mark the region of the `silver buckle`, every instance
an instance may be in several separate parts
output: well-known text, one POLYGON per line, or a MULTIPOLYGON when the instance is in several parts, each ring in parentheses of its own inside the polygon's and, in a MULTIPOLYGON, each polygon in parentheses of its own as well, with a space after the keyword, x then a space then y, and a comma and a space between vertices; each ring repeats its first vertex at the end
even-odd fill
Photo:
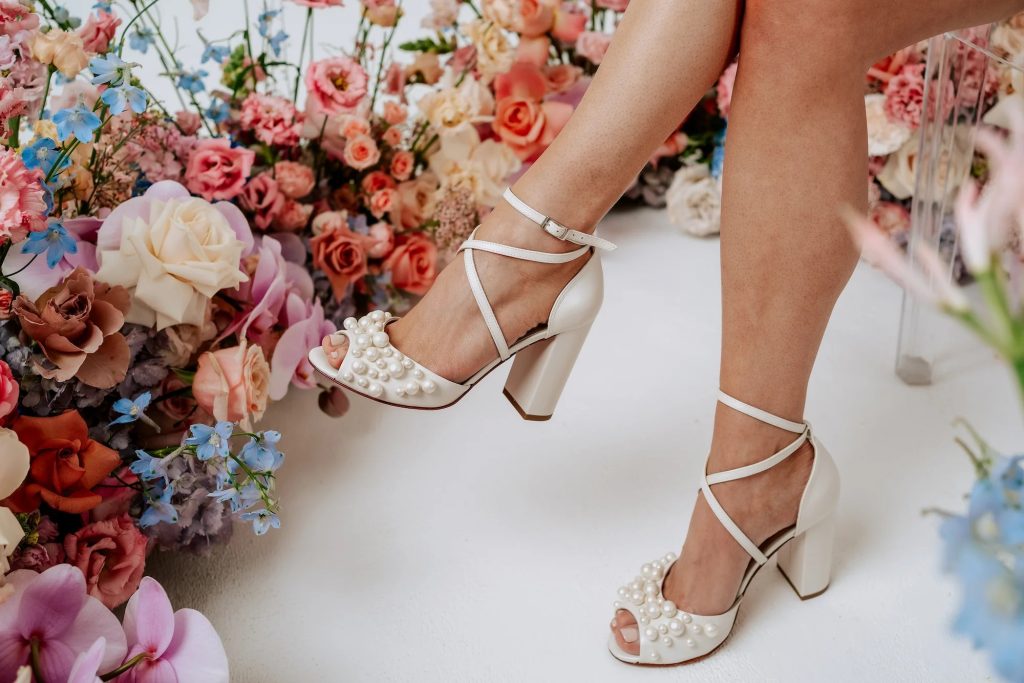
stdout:
POLYGON ((568 228, 554 221, 549 217, 545 217, 543 222, 541 224, 541 228, 550 235, 560 240, 564 240, 569 231, 568 228))

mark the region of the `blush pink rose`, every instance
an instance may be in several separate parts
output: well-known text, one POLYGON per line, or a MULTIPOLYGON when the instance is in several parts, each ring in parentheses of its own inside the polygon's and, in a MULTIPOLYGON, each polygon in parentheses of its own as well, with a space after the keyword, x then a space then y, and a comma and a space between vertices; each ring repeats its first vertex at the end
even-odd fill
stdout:
POLYGON ((274 174, 281 192, 286 196, 293 199, 299 199, 305 197, 311 193, 315 185, 315 176, 313 170, 304 164, 290 161, 279 161, 274 166, 274 174))
POLYGON ((17 408, 20 391, 19 383, 14 379, 10 366, 4 361, 0 360, 0 419, 9 415, 17 408))
POLYGON ((382 189, 394 189, 397 184, 394 178, 382 171, 373 171, 365 176, 361 183, 361 188, 366 194, 371 196, 382 189))
POLYGON ((367 272, 367 249, 372 246, 370 238, 351 231, 340 216, 327 217, 325 213, 315 219, 314 233, 320 230, 310 243, 314 267, 320 269, 327 277, 331 285, 334 298, 339 301, 343 300, 349 285, 365 276, 367 272))
POLYGON ((379 219, 394 208, 397 194, 395 189, 388 188, 380 190, 373 194, 370 199, 369 206, 370 211, 375 217, 379 219))
POLYGON ((287 232, 297 232, 303 230, 308 224, 314 209, 313 204, 305 204, 291 199, 287 199, 282 210, 278 216, 276 222, 276 227, 287 232))
POLYGON ((233 199, 241 192, 255 162, 255 154, 252 150, 242 147, 233 147, 226 138, 202 139, 197 142, 189 158, 186 171, 187 187, 193 193, 201 196, 208 201, 233 199))
POLYGON ((332 115, 351 111, 359 105, 367 95, 368 78, 364 69, 354 60, 345 56, 337 56, 313 62, 309 65, 305 81, 309 97, 318 104, 320 109, 327 114, 332 115))
POLYGON ((100 10, 91 16, 78 32, 82 40, 85 51, 90 53, 105 54, 108 50, 110 43, 114 38, 121 23, 120 19, 107 11, 100 10))
POLYGON ((543 74, 545 78, 547 88, 550 92, 557 93, 561 93, 570 89, 579 79, 583 71, 580 67, 570 64, 557 64, 544 67, 543 74))
POLYGON ((385 271, 392 273, 392 282, 395 287, 419 295, 425 294, 436 278, 436 267, 437 249, 435 244, 422 234, 416 233, 401 239, 383 265, 385 271))
POLYGON ((64 538, 64 550, 67 562, 81 570, 85 577, 88 594, 102 602, 108 608, 113 609, 124 603, 138 589, 144 570, 148 540, 135 525, 131 517, 125 513, 113 518, 92 523, 64 538))
POLYGON ((390 100, 384 103, 383 117, 388 124, 393 126, 402 124, 407 120, 408 114, 408 108, 401 104, 390 100))
POLYGON ((400 181, 405 181, 411 176, 415 163, 415 157, 410 151, 402 150, 395 153, 392 158, 390 168, 391 173, 394 178, 400 181))
POLYGON ((278 183, 269 173, 264 172, 254 177, 247 183, 238 197, 238 203, 245 210, 252 214, 255 227, 261 230, 267 230, 282 212, 287 198, 280 190, 278 183))
POLYGON ((577 3, 565 2, 556 10, 551 33, 556 39, 566 44, 574 44, 585 29, 588 16, 577 3))
POLYGON ((261 347, 257 345, 248 345, 244 340, 241 345, 203 353, 199 358, 198 365, 193 381, 193 395, 201 408, 213 415, 218 420, 238 421, 249 426, 250 420, 258 421, 265 411, 268 402, 270 370, 261 347))
POLYGON ((239 122, 243 130, 252 131, 257 140, 266 144, 287 147, 297 145, 302 129, 303 117, 291 102, 281 97, 255 93, 249 94, 243 102, 239 122))
POLYGON ((386 144, 392 147, 396 147, 401 143, 403 134, 400 128, 393 126, 384 131, 382 135, 382 141, 386 144))
POLYGON ((737 62, 733 62, 724 70, 719 79, 716 88, 716 102, 720 113, 723 118, 728 118, 730 113, 732 95, 734 87, 738 66, 737 62))
POLYGON ((380 151, 374 139, 367 135, 359 135, 347 140, 343 153, 343 161, 349 166, 357 170, 363 170, 372 166, 380 160, 380 151))
POLYGON ((604 33, 591 31, 585 31, 579 35, 576 44, 576 50, 578 54, 596 65, 601 63, 611 43, 612 36, 604 33))
POLYGON ((524 37, 529 38, 536 37, 544 34, 552 28, 554 20, 554 7, 556 3, 551 0, 519 0, 518 4, 519 14, 513 22, 513 28, 524 37))
POLYGON ((550 46, 550 41, 545 34, 537 37, 523 37, 520 41, 516 51, 516 61, 532 64, 538 67, 544 66, 547 62, 549 56, 550 46))
POLYGON ((368 257, 378 259, 384 258, 390 254, 394 248, 394 232, 392 227, 388 223, 381 221, 369 227, 369 236, 373 242, 367 252, 368 257))

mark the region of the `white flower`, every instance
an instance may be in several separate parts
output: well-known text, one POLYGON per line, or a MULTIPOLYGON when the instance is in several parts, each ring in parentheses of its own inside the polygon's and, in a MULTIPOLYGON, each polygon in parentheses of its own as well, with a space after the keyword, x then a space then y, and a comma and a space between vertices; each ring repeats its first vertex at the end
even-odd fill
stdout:
MULTIPOLYGON (((970 140, 970 127, 966 125, 958 125, 953 129, 946 127, 943 132, 939 153, 938 168, 934 175, 935 183, 933 194, 935 201, 944 200, 948 202, 954 197, 970 166, 972 159, 970 140)), ((920 131, 916 131, 895 154, 890 155, 884 167, 877 175, 877 180, 897 199, 906 199, 912 196, 914 192, 917 169, 917 159, 920 142, 920 131)))
POLYGON ((422 22, 422 27, 436 30, 440 30, 452 26, 456 21, 458 16, 460 5, 460 0, 430 0, 430 3, 432 12, 425 17, 422 22))
POLYGON ((884 110, 886 95, 878 93, 865 95, 865 105, 867 121, 868 141, 868 155, 873 156, 885 156, 897 151, 905 144, 912 134, 911 128, 902 122, 895 122, 889 119, 884 110))
POLYGON ((515 50, 510 42, 506 33, 499 25, 493 22, 480 19, 462 25, 463 33, 476 49, 477 68, 483 80, 488 83, 497 75, 508 71, 516 61, 515 50))
POLYGON ((666 193, 667 211, 671 222, 679 226, 684 233, 699 236, 710 236, 718 233, 720 228, 721 191, 718 181, 710 175, 708 167, 702 164, 687 165, 677 171, 666 193))
POLYGON ((439 150, 430 157, 429 166, 441 181, 441 190, 465 190, 471 192, 476 202, 480 205, 493 207, 499 202, 508 177, 520 168, 521 162, 510 148, 495 139, 481 142, 475 127, 466 127, 461 131, 441 138, 439 150))
POLYGON ((417 106, 435 130, 442 136, 457 133, 477 123, 488 120, 494 110, 494 101, 489 89, 471 76, 467 76, 458 87, 454 85, 455 75, 448 71, 438 84, 438 89, 427 94, 417 102, 417 106))

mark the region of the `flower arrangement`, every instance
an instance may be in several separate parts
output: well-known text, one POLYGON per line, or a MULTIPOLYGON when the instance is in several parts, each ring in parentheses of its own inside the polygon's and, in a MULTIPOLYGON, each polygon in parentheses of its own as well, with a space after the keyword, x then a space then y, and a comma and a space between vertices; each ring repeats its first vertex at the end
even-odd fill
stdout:
MULTIPOLYGON (((883 229, 866 217, 849 217, 854 236, 862 246, 866 257, 915 294, 955 317, 996 350, 1013 370, 1022 400, 1024 396, 1024 311, 1021 307, 1022 283, 1016 254, 1006 248, 1024 226, 1019 181, 1024 170, 1024 109, 1019 104, 1005 112, 1011 128, 1008 142, 991 130, 978 131, 978 147, 985 153, 991 172, 982 191, 971 179, 960 190, 955 209, 965 266, 980 289, 982 304, 974 304, 961 288, 951 283, 937 252, 921 245, 912 266, 883 229)), ((945 543, 945 565, 961 586, 962 598, 954 629, 973 640, 974 645, 989 650, 994 669, 1008 681, 1024 681, 1024 514, 1024 456, 1001 456, 972 431, 976 445, 972 447, 959 440, 974 465, 976 477, 965 514, 944 513, 940 532, 945 543)))

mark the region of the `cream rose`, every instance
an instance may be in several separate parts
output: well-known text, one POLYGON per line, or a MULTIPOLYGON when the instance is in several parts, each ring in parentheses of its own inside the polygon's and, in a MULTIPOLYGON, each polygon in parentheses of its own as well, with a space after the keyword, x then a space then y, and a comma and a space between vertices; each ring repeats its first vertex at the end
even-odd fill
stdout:
POLYGON ((204 325, 209 299, 221 290, 234 287, 249 278, 239 269, 241 257, 252 246, 252 236, 244 217, 234 205, 224 202, 214 205, 202 199, 192 197, 176 182, 157 183, 144 195, 124 203, 106 219, 97 236, 97 244, 100 266, 95 279, 114 285, 122 285, 132 290, 133 302, 126 321, 160 329, 177 324, 204 325))
MULTIPOLYGON (((937 200, 943 198, 940 193, 945 192, 945 200, 950 201, 956 194, 969 169, 972 159, 970 144, 970 128, 965 125, 959 125, 952 129, 948 126, 944 129, 938 171, 935 175, 935 186, 933 190, 937 200)), ((887 162, 877 176, 877 180, 897 199, 906 199, 913 195, 916 181, 918 151, 920 143, 920 132, 915 132, 899 150, 888 158, 887 162)))
POLYGON ((671 222, 679 226, 684 233, 696 236, 710 236, 718 233, 720 228, 721 191, 718 181, 710 175, 709 168, 701 163, 682 167, 675 175, 666 193, 667 211, 671 222))
POLYGON ((886 156, 900 149, 913 133, 910 127, 901 122, 892 121, 884 111, 886 95, 879 93, 865 95, 865 105, 867 120, 868 142, 868 155, 873 156, 886 156))
POLYGON ((473 77, 466 77, 459 86, 454 86, 454 77, 451 72, 447 72, 444 78, 439 84, 439 89, 424 96, 418 101, 417 106, 437 132, 442 136, 459 132, 478 122, 485 121, 494 112, 494 100, 489 88, 485 87, 473 77))
MULTIPOLYGON (((12 430, 0 428, 0 500, 8 497, 22 484, 28 474, 30 463, 29 449, 18 439, 17 434, 12 430)), ((2 574, 8 570, 7 558, 15 551, 23 536, 23 529, 12 511, 5 507, 0 507, 0 585, 2 585, 2 574)))
POLYGON ((506 32, 498 25, 493 22, 484 20, 475 20, 462 26, 465 35, 476 49, 477 68, 483 80, 488 83, 497 75, 508 71, 516 60, 515 50, 508 39, 506 32))
POLYGON ((439 150, 429 158, 430 169, 440 178, 442 190, 464 190, 470 192, 478 204, 492 207, 497 204, 506 185, 506 178, 520 168, 521 162, 509 147, 495 140, 480 141, 476 129, 469 127, 458 133, 442 138, 439 150))

